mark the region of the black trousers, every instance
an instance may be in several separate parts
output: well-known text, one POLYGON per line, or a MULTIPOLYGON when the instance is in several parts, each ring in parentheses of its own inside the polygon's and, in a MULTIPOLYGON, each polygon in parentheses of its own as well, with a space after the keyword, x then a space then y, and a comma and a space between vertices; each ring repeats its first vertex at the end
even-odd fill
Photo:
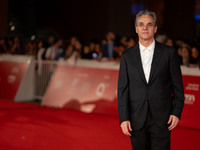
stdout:
POLYGON ((146 120, 144 125, 142 128, 142 129, 134 131, 131 132, 131 137, 130 137, 133 150, 170 150, 170 139, 171 131, 168 130, 168 125, 164 128, 159 127, 153 120, 150 109, 148 109, 148 112, 146 120))

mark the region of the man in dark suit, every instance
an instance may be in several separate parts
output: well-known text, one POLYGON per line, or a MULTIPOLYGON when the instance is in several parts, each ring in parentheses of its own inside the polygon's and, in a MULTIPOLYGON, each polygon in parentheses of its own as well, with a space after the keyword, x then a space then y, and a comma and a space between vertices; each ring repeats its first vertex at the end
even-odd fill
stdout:
POLYGON ((184 93, 182 81, 182 77, 177 54, 174 48, 161 44, 154 40, 154 35, 157 31, 156 20, 156 13, 147 10, 140 11, 136 16, 135 26, 139 39, 139 43, 135 46, 128 49, 123 52, 120 65, 118 85, 118 108, 120 125, 124 134, 130 136, 133 150, 170 150, 170 140, 171 130, 176 127, 180 119, 184 103, 184 93))
POLYGON ((103 58, 107 58, 112 60, 112 59, 117 57, 117 54, 114 50, 114 46, 115 34, 112 32, 108 32, 106 35, 106 43, 102 45, 102 56, 103 58))

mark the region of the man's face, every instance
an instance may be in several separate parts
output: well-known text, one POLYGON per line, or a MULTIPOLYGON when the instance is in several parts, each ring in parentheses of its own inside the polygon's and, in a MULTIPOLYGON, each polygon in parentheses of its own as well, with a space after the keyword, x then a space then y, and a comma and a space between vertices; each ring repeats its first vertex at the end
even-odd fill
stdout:
POLYGON ((150 40, 154 38, 154 35, 157 31, 157 25, 156 27, 154 21, 152 17, 148 15, 143 15, 145 16, 141 16, 138 20, 136 26, 136 32, 138 35, 139 39, 144 40, 150 40))

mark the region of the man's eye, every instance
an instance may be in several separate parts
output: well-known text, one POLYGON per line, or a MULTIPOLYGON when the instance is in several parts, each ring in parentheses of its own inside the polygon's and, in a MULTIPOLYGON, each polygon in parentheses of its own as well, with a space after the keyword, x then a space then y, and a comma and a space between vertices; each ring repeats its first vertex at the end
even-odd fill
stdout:
POLYGON ((142 27, 144 25, 141 23, 139 23, 139 26, 142 27))
POLYGON ((152 27, 154 25, 150 23, 151 24, 147 24, 148 27, 152 27))

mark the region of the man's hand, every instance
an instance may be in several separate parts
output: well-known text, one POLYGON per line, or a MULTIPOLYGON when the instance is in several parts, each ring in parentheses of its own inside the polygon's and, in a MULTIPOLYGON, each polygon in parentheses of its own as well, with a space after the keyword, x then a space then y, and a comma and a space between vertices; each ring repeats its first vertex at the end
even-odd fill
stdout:
POLYGON ((172 123, 171 124, 168 128, 170 130, 174 129, 178 124, 179 120, 179 118, 174 115, 170 115, 168 122, 168 124, 172 123))
POLYGON ((130 121, 125 121, 120 124, 122 125, 120 125, 122 130, 125 135, 131 136, 130 132, 129 131, 129 130, 132 131, 131 125, 130 121))

